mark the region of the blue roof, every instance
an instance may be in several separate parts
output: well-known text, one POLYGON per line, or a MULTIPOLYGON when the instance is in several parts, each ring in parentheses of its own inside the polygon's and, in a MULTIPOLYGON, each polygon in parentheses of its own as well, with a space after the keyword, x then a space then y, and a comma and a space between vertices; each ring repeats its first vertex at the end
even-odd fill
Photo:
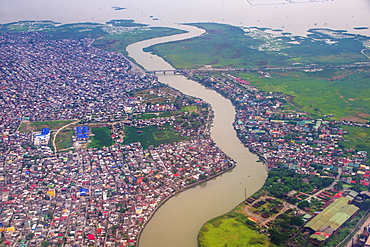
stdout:
POLYGON ((88 135, 86 134, 81 134, 77 135, 78 140, 80 138, 88 138, 88 135))
POLYGON ((83 127, 79 126, 77 127, 76 128, 76 133, 78 134, 82 134, 82 128, 83 127))
POLYGON ((42 135, 46 135, 50 133, 50 129, 46 128, 43 128, 42 131, 42 135))

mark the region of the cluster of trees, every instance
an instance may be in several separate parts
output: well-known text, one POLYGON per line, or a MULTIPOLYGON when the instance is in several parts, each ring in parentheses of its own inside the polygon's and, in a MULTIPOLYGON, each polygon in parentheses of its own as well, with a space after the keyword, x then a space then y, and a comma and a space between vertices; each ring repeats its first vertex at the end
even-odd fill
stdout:
POLYGON ((301 217, 292 215, 290 214, 282 214, 279 218, 274 221, 272 226, 268 231, 271 242, 277 245, 279 245, 286 246, 283 244, 286 244, 290 239, 293 234, 296 233, 299 228, 299 227, 303 226, 304 223, 301 217))
POLYGON ((279 198, 286 198, 288 193, 293 190, 302 192, 309 193, 315 189, 321 189, 326 187, 330 185, 334 180, 331 178, 323 178, 315 175, 311 176, 301 174, 297 174, 295 171, 282 168, 281 168, 270 171, 267 179, 265 183, 264 188, 273 196, 279 198))
POLYGON ((202 117, 199 113, 195 112, 191 112, 193 113, 185 113, 177 116, 176 120, 175 122, 180 125, 185 129, 198 128, 201 126, 203 126, 205 124, 205 120, 203 115, 202 117))

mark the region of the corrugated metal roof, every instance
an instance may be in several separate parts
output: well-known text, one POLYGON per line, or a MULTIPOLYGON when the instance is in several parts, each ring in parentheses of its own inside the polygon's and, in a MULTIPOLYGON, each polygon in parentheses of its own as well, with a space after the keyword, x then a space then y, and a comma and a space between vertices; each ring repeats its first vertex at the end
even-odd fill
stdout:
POLYGON ((357 206, 347 204, 350 200, 347 198, 343 197, 338 199, 332 203, 319 214, 304 226, 313 229, 311 230, 318 231, 320 228, 320 232, 324 232, 329 233, 334 232, 330 229, 336 230, 349 218, 358 210, 357 206))
POLYGON ((342 211, 348 213, 346 214, 353 215, 356 211, 357 213, 357 211, 359 208, 353 205, 349 204, 345 206, 344 206, 342 210, 342 211))

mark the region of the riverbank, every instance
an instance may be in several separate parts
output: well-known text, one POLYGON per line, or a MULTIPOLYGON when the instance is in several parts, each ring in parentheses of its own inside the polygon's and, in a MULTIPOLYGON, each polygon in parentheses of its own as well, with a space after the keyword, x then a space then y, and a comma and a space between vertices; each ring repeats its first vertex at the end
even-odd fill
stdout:
MULTIPOLYGON (((286 101, 285 96, 281 94, 275 94, 263 92, 252 86, 247 82, 240 79, 238 80, 230 76, 220 80, 218 78, 203 76, 205 80, 210 79, 207 82, 209 87, 233 101, 237 114, 230 119, 236 119, 233 124, 234 128, 237 132, 241 142, 251 151, 259 156, 261 161, 264 161, 268 165, 259 164, 265 167, 269 166, 272 168, 282 164, 288 167, 295 167, 299 169, 308 165, 312 162, 319 162, 323 160, 332 164, 340 159, 340 150, 335 148, 331 138, 343 138, 337 133, 336 128, 329 127, 328 123, 317 122, 301 114, 294 113, 282 113, 278 111, 286 101), (317 156, 314 154, 316 146, 313 147, 306 143, 310 140, 323 146, 317 150, 323 152, 331 154, 327 156, 317 156), (307 139, 320 134, 314 134, 322 130, 329 131, 316 140, 307 139), (289 156, 285 156, 285 153, 297 152, 292 162, 289 156), (289 143, 282 139, 288 135, 290 135, 289 143), (279 143, 280 143, 282 148, 275 150, 279 143)), ((160 76, 160 80, 170 81, 171 85, 175 84, 183 92, 187 90, 194 94, 194 90, 190 90, 183 85, 190 85, 184 80, 181 85, 174 81, 180 79, 181 77, 165 75, 167 76, 160 76)), ((240 203, 244 199, 240 199, 234 206, 240 203)), ((334 165, 329 172, 334 172, 334 165)), ((152 227, 150 231, 154 231, 152 227)))
MULTIPOLYGON (((201 181, 196 182, 192 184, 188 185, 181 189, 175 192, 171 193, 172 194, 160 202, 153 212, 152 212, 142 226, 142 229, 144 229, 146 225, 147 225, 158 210, 163 205, 169 200, 179 194, 185 191, 205 183, 218 177, 225 173, 226 173, 235 168, 235 163, 233 163, 233 165, 229 168, 219 173, 209 177, 201 181)), ((142 232, 143 231, 140 231, 137 238, 137 242, 139 245, 142 232)))
MULTIPOLYGON (((295 111, 284 112, 284 106, 287 102, 284 95, 270 92, 262 92, 248 82, 227 73, 221 75, 208 77, 203 74, 193 79, 229 98, 233 102, 237 112, 234 125, 240 139, 252 152, 257 154, 270 170, 267 185, 263 188, 271 195, 286 200, 290 200, 294 203, 304 200, 297 195, 303 194, 311 194, 320 189, 322 185, 329 186, 334 179, 341 182, 328 189, 329 196, 322 195, 317 199, 324 203, 319 203, 320 208, 314 208, 317 206, 307 200, 304 208, 309 208, 313 210, 306 209, 310 214, 323 208, 338 197, 334 197, 345 184, 356 191, 368 190, 369 180, 365 171, 369 169, 366 151, 358 151, 346 149, 337 145, 338 141, 343 141, 346 133, 340 126, 338 122, 332 121, 316 120, 295 111), (277 167, 281 171, 274 175, 273 182, 269 181, 271 175, 277 167), (296 176, 303 177, 307 182, 298 181, 296 176), (284 171, 291 173, 283 176, 284 171)), ((284 229, 284 226, 278 226, 279 223, 272 222, 268 227, 271 240, 278 244, 290 241, 289 234, 281 234, 273 229, 284 229)), ((297 241, 308 241, 297 237, 297 241)), ((265 213, 267 219, 270 213, 265 213)), ((266 209, 261 207, 261 211, 266 209)))
MULTIPOLYGON (((183 191, 161 205, 145 226, 140 235, 139 247, 151 246, 197 246, 197 237, 200 227, 209 219, 229 211, 243 200, 246 194, 251 195, 261 187, 266 176, 266 167, 261 163, 256 162, 257 158, 244 147, 236 136, 232 124, 235 117, 235 110, 230 101, 213 91, 209 90, 197 83, 178 75, 168 75, 157 74, 159 81, 179 90, 184 93, 203 100, 211 104, 216 116, 211 131, 212 138, 221 149, 238 164, 231 172, 226 173, 214 180, 210 180, 205 184, 183 191)), ((167 37, 148 41, 144 41, 128 46, 129 55, 134 58, 136 62, 148 70, 174 69, 161 58, 149 53, 145 53, 141 50, 158 42, 167 42, 172 41, 174 37, 167 37)), ((195 29, 194 32, 190 30, 189 34, 203 35, 203 30, 195 29)), ((187 30, 195 27, 186 26, 187 30)))

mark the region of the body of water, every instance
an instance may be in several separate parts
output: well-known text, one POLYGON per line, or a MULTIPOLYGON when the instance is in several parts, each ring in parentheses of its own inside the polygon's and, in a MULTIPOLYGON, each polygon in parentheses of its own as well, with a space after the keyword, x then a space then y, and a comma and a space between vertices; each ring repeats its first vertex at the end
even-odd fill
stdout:
MULTIPOLYGON (((180 75, 158 75, 160 81, 184 93, 202 99, 211 104, 215 114, 213 125, 211 131, 213 140, 223 151, 237 162, 237 166, 234 170, 204 184, 183 192, 166 202, 157 212, 145 228, 140 240, 140 247, 161 247, 166 246, 177 247, 197 247, 197 235, 201 227, 207 220, 227 212, 237 205, 260 188, 263 184, 267 175, 265 165, 257 161, 257 156, 252 155, 240 142, 232 125, 235 115, 235 111, 231 102, 212 90, 207 89, 196 82, 187 79, 180 75)), ((147 70, 174 69, 161 58, 148 53, 143 52, 143 48, 154 44, 193 37, 202 34, 205 30, 190 26, 177 26, 188 31, 188 33, 144 41, 130 45, 127 49, 129 56, 133 58, 147 70)))
POLYGON ((276 29, 281 29, 285 32, 289 32, 299 35, 305 35, 307 30, 311 28, 328 28, 346 30, 352 33, 370 35, 370 29, 355 30, 354 27, 368 27, 370 23, 369 17, 370 11, 370 0, 312 0, 291 0, 298 3, 289 3, 285 0, 193 0, 180 1, 166 0, 151 1, 147 0, 48 0, 0 0, 0 23, 5 23, 22 20, 51 20, 63 23, 80 22, 95 22, 104 23, 112 19, 133 19, 138 22, 159 26, 166 26, 175 23, 206 22, 215 22, 247 27, 254 26, 276 29), (125 8, 118 11, 116 7, 125 8))
MULTIPOLYGON (((300 0, 293 4, 283 0, 232 0, 228 1, 220 0, 189 0, 185 1, 161 0, 156 1, 142 0, 23 0, 0 0, 0 24, 22 20, 50 20, 63 23, 90 22, 104 23, 113 19, 132 19, 138 22, 158 26, 180 27, 190 32, 173 37, 165 37, 137 43, 128 47, 128 54, 147 70, 164 69, 171 69, 171 66, 160 58, 142 51, 142 49, 153 44, 166 42, 172 40, 189 38, 203 34, 203 30, 188 26, 179 26, 174 23, 209 22, 215 22, 247 27, 255 26, 274 29, 278 29, 298 35, 306 35, 306 31, 311 28, 327 28, 345 30, 351 33, 356 33, 370 36, 370 29, 353 29, 369 26, 370 1, 366 0, 354 0, 306 1, 300 0)), ((214 124, 212 128, 212 137, 218 146, 237 162, 237 167, 232 171, 204 184, 184 192, 171 199, 162 206, 145 228, 141 237, 140 247, 161 247, 166 246, 177 247, 197 247, 196 237, 201 226, 208 220, 230 210, 262 186, 266 177, 266 170, 264 165, 256 161, 257 157, 250 154, 237 138, 232 125, 234 118, 235 111, 230 101, 198 84, 179 75, 159 75, 159 80, 187 94, 203 99, 212 105, 215 115, 214 124)))

